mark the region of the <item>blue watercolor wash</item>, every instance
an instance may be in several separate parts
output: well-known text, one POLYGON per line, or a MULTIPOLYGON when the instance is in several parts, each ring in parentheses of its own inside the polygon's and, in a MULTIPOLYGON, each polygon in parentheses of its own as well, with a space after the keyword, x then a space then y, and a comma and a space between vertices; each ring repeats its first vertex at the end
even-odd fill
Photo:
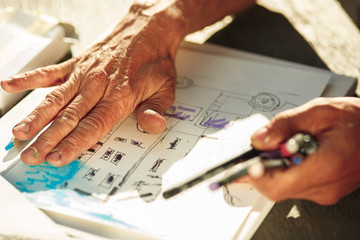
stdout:
POLYGON ((26 177, 27 177, 25 181, 16 182, 16 185, 19 190, 23 192, 32 192, 48 190, 61 188, 65 182, 73 178, 76 173, 82 165, 79 161, 74 161, 66 166, 60 167, 55 167, 47 163, 41 164, 42 165, 29 166, 31 170, 25 172, 26 177))

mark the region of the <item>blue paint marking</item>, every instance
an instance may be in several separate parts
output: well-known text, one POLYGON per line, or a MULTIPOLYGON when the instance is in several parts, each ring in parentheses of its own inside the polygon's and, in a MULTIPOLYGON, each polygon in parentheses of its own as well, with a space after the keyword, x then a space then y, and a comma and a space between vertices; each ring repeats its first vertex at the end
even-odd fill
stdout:
POLYGON ((39 165, 33 166, 29 166, 31 170, 25 172, 25 176, 27 176, 26 180, 22 181, 16 182, 16 185, 19 190, 23 192, 31 192, 42 191, 52 189, 57 189, 62 187, 65 182, 73 178, 73 177, 80 168, 82 164, 78 161, 74 161, 66 166, 60 167, 55 167, 47 163, 39 165))
POLYGON ((25 174, 37 174, 41 171, 26 171, 25 174))

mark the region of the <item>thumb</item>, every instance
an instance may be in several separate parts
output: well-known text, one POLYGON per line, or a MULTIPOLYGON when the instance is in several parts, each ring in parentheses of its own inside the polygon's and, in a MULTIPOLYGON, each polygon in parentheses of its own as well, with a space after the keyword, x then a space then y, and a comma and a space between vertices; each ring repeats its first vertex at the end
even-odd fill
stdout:
POLYGON ((175 97, 174 88, 174 84, 169 81, 169 87, 166 87, 156 93, 146 100, 141 104, 139 106, 136 113, 138 122, 141 128, 147 133, 154 134, 158 134, 166 130, 166 120, 164 116, 165 111, 171 106, 173 102, 175 97))
POLYGON ((269 150, 277 148, 280 143, 288 139, 298 132, 307 132, 314 135, 325 130, 335 122, 338 116, 337 108, 329 106, 331 100, 324 98, 317 98, 298 107, 281 112, 273 118, 269 124, 255 132, 252 137, 252 143, 255 148, 262 150, 269 150))
POLYGON ((263 150, 272 150, 278 148, 279 144, 283 142, 289 138, 298 131, 300 130, 298 122, 301 118, 298 116, 296 111, 292 110, 288 110, 277 115, 273 118, 269 124, 259 129, 253 134, 251 138, 252 144, 256 149, 263 150))

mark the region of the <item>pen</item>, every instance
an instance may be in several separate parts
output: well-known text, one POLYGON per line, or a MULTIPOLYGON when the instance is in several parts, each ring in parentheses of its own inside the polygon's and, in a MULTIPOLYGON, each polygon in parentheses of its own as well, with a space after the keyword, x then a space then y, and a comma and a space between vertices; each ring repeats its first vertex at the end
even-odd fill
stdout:
POLYGON ((297 134, 286 142, 292 142, 289 144, 298 145, 292 149, 298 149, 294 154, 287 158, 275 159, 265 159, 261 157, 261 153, 260 155, 238 166, 233 167, 230 173, 223 178, 218 181, 213 183, 209 186, 211 190, 215 190, 243 176, 248 175, 255 178, 258 178, 264 175, 266 170, 277 168, 287 168, 291 166, 297 165, 301 163, 306 155, 313 154, 317 148, 317 144, 315 140, 311 135, 305 134, 297 134))
POLYGON ((7 151, 11 149, 15 146, 19 144, 19 142, 20 142, 22 141, 15 138, 13 136, 11 140, 5 147, 6 152, 7 151))
POLYGON ((216 182, 212 183, 209 187, 211 190, 215 190, 237 179, 246 175, 256 178, 263 176, 266 170, 277 168, 286 168, 290 166, 290 161, 285 158, 281 159, 277 159, 265 160, 260 157, 256 157, 253 159, 248 161, 243 164, 238 166, 234 166, 234 169, 231 169, 231 172, 229 173, 223 178, 216 182))
POLYGON ((205 180, 210 178, 227 169, 239 163, 247 160, 259 155, 260 153, 261 152, 253 148, 251 148, 251 149, 244 153, 221 164, 214 167, 202 174, 190 180, 164 192, 163 195, 164 198, 167 199, 185 190, 190 188, 195 185, 205 180))
POLYGON ((269 151, 260 151, 254 148, 252 148, 246 152, 219 165, 212 168, 204 173, 197 176, 192 179, 170 189, 165 191, 163 194, 163 198, 167 199, 180 193, 194 186, 199 183, 216 175, 238 164, 254 158, 258 156, 263 159, 279 159, 291 156, 297 153, 304 154, 310 154, 316 151, 316 142, 309 134, 298 133, 284 143, 280 144, 280 146, 277 150, 269 151))

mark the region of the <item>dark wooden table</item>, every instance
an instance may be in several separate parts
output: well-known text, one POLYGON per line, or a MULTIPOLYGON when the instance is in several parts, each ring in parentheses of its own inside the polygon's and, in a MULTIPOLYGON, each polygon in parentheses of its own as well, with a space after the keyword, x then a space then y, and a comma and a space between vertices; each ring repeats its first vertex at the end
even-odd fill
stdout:
MULTIPOLYGON (((333 43, 321 43, 319 47, 315 46, 313 41, 309 44, 299 32, 294 29, 293 25, 289 23, 288 19, 279 14, 270 11, 260 6, 257 6, 237 16, 234 22, 224 29, 213 36, 209 41, 213 43, 292 61, 328 69, 352 76, 357 76, 356 73, 360 65, 360 61, 357 63, 352 59, 346 59, 348 49, 359 49, 360 45, 346 47, 346 44, 355 44, 351 41, 348 43, 344 40, 345 53, 339 58, 343 58, 341 65, 336 67, 332 65, 339 60, 334 58, 339 57, 337 51, 341 51, 334 45, 335 50, 330 49, 326 52, 316 53, 323 50, 324 45, 333 43)), ((309 201, 299 200, 289 200, 278 203, 277 202, 253 237, 254 240, 271 239, 282 240, 295 239, 360 239, 360 188, 354 192, 340 200, 337 204, 329 206, 322 206, 309 201), (295 217, 288 217, 289 212, 293 209, 296 209, 300 215, 295 217)), ((357 13, 360 13, 360 3, 353 0, 352 4, 344 0, 344 3, 352 12, 356 6, 358 9, 357 13)), ((295 10, 292 9, 295 13, 298 6, 294 6, 295 10)), ((343 38, 349 37, 346 33, 343 38)), ((312 0, 316 3, 320 0, 312 0)), ((352 15, 356 22, 356 16, 352 15)), ((335 17, 330 14, 329 17, 335 17)))

